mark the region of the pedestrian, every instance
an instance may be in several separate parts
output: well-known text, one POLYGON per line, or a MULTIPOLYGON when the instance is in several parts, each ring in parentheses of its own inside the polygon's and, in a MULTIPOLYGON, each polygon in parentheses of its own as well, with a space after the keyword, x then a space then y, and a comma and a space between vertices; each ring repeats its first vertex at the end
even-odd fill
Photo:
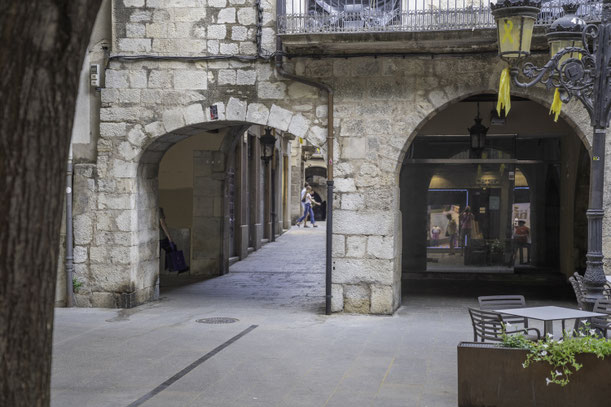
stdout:
POLYGON ((449 255, 454 255, 454 248, 456 243, 457 227, 456 221, 453 218, 451 214, 447 214, 446 216, 448 220, 448 223, 446 227, 446 234, 449 238, 449 255))
POLYGON ((530 229, 526 226, 526 222, 523 220, 518 220, 518 226, 515 227, 513 237, 515 250, 519 251, 519 263, 524 265, 523 250, 526 247, 527 255, 527 262, 525 263, 530 263, 530 246, 529 242, 530 233, 530 229))
POLYGON ((309 227, 305 223, 306 218, 309 213, 310 216, 310 220, 312 227, 316 227, 314 216, 312 208, 313 205, 318 205, 312 198, 311 193, 312 189, 309 185, 306 189, 306 192, 301 202, 304 204, 304 213, 297 221, 297 226, 300 226, 302 219, 304 222, 304 228, 309 227))
MULTIPOLYGON (((300 202, 302 210, 302 213, 305 213, 305 196, 307 192, 307 188, 310 187, 309 183, 305 181, 303 189, 301 191, 300 198, 300 202)), ((307 225, 307 221, 310 215, 308 213, 304 222, 304 226, 306 226, 307 225)), ((297 223, 296 223, 299 228, 300 224, 298 221, 297 223)))

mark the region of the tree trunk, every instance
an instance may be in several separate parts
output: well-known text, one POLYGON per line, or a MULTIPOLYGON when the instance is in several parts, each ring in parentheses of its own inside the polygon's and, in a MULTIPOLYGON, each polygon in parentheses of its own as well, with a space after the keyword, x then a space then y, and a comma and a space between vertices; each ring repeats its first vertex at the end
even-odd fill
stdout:
POLYGON ((53 312, 65 173, 80 72, 93 25, 101 0, 0 0, 0 286, 0 406, 48 406, 50 399, 50 384, 53 312))

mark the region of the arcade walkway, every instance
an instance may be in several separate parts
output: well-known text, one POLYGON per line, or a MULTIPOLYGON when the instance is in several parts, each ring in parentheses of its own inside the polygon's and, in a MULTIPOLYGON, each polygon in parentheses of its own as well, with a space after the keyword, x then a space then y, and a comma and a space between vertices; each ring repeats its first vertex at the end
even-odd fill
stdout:
MULTIPOLYGON (((447 407, 456 406, 456 343, 473 338, 466 307, 476 302, 473 296, 408 293, 403 306, 391 317, 352 315, 323 316, 324 296, 324 226, 317 229, 292 229, 245 260, 232 266, 230 274, 211 280, 168 290, 160 301, 128 310, 88 309, 56 309, 52 385, 52 407, 140 406, 263 407, 324 407, 356 406, 447 407), (214 317, 236 318, 237 322, 225 324, 203 324, 197 320, 214 317)), ((563 302, 532 300, 532 304, 559 304, 563 302)))

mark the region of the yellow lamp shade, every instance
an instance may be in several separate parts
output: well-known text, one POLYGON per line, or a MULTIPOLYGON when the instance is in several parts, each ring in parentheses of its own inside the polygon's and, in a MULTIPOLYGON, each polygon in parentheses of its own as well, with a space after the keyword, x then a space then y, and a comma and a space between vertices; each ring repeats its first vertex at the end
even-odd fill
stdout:
MULTIPOLYGON (((550 48, 550 52, 552 59, 559 52, 566 48, 572 47, 583 48, 582 31, 586 26, 586 22, 575 14, 578 8, 578 4, 565 4, 563 7, 565 14, 553 22, 548 29, 546 34, 550 48)), ((581 59, 582 55, 580 52, 570 52, 561 57, 558 64, 560 66, 571 58, 581 59)))
MULTIPOLYGON (((550 57, 553 58, 554 56, 565 48, 579 47, 583 46, 581 40, 563 39, 561 40, 557 40, 549 41, 550 49, 550 57)), ((572 58, 581 59, 582 54, 578 52, 570 52, 563 55, 560 59, 558 65, 560 66, 569 59, 572 58)))
POLYGON ((497 29, 499 49, 499 55, 505 57, 514 58, 528 56, 530 52, 532 36, 534 27, 535 19, 529 16, 513 16, 509 17, 497 18, 497 29))
POLYGON ((497 37, 499 49, 499 56, 507 58, 512 58, 525 57, 530 55, 530 49, 534 26, 537 17, 541 9, 541 0, 499 0, 495 3, 491 3, 491 11, 497 23, 497 37))

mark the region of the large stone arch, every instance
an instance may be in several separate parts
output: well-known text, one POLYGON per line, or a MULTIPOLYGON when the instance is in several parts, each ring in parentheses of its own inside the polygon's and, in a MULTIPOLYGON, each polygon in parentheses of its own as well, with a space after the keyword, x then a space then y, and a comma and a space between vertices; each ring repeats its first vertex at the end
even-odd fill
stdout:
MULTIPOLYGON (((482 86, 478 88, 464 88, 464 94, 456 86, 452 86, 447 89, 436 90, 433 97, 429 94, 427 101, 430 103, 428 111, 422 112, 420 122, 404 133, 403 146, 397 153, 396 169, 395 176, 399 176, 405 155, 414 139, 419 133, 428 121, 434 118, 437 114, 453 104, 470 96, 481 94, 496 94, 496 89, 492 86, 482 86)), ((589 117, 586 110, 578 102, 574 101, 570 104, 565 104, 560 118, 570 127, 588 152, 591 151, 592 130, 589 117)), ((552 93, 541 87, 526 89, 513 87, 512 95, 523 97, 547 108, 551 105, 552 93)), ((611 227, 605 224, 604 237, 605 242, 610 242, 611 227)), ((494 84, 499 76, 495 73, 490 81, 494 84)), ((606 196, 605 207, 609 205, 610 199, 606 196)), ((395 239, 396 243, 402 239, 395 239)), ((399 200, 398 195, 394 199, 399 200)))
MULTIPOLYGON (((438 59, 388 59, 377 62, 365 59, 353 61, 352 78, 344 79, 337 76, 330 81, 336 90, 335 116, 339 124, 335 161, 334 242, 333 309, 353 312, 392 313, 401 303, 401 253, 402 241, 399 180, 399 175, 404 156, 412 140, 427 121, 444 108, 468 96, 483 93, 496 93, 500 72, 505 66, 494 57, 474 56, 473 57, 438 59), (352 84, 366 73, 379 74, 383 76, 363 79, 358 87, 352 84), (368 98, 365 106, 359 106, 359 99, 368 98)), ((562 115, 589 149, 590 129, 587 113, 576 101, 564 106, 562 115)), ((548 107, 553 95, 542 88, 519 89, 514 86, 511 93, 528 98, 548 107)), ((314 62, 305 61, 305 71, 314 71, 314 62)))

